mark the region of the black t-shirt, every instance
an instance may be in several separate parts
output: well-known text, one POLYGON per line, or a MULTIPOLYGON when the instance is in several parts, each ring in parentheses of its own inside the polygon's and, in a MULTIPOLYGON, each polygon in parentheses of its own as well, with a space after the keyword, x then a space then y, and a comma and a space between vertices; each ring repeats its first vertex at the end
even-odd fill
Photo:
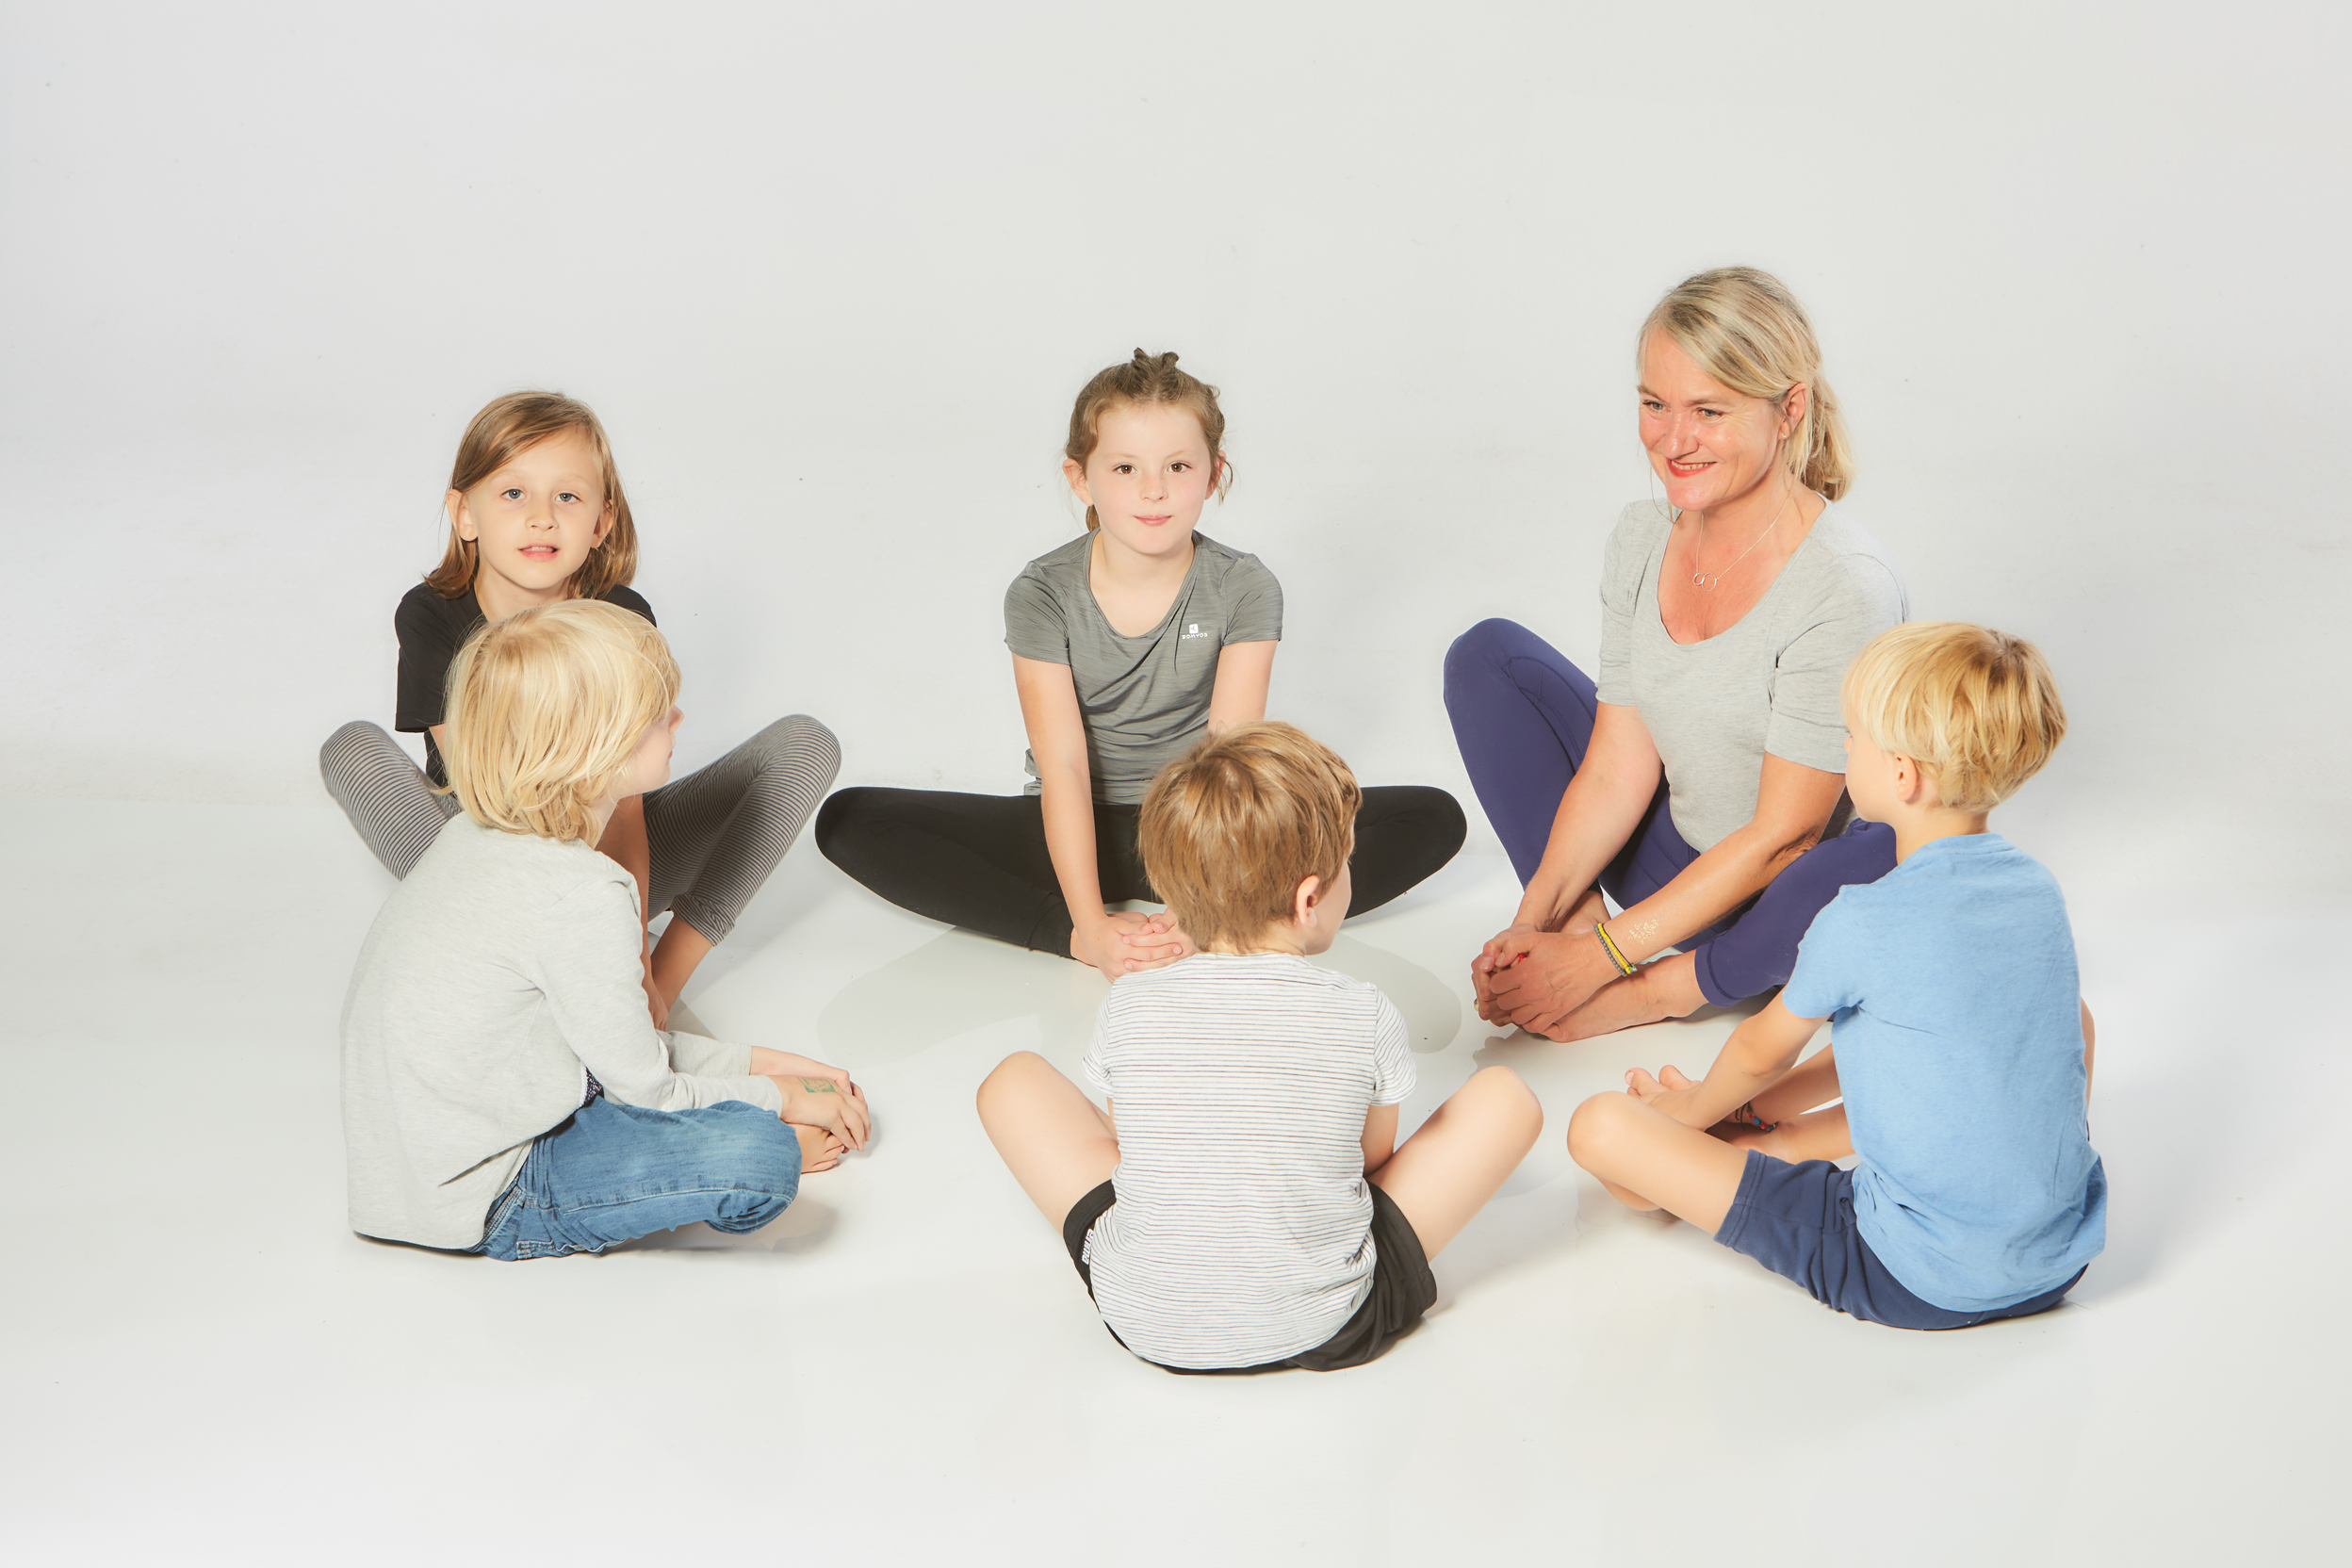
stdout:
MULTIPOLYGON (((437 784, 447 784, 446 771, 429 727, 443 722, 449 668, 463 643, 484 619, 471 589, 456 599, 447 598, 421 581, 407 592, 395 612, 395 627, 400 645, 395 728, 402 732, 426 732, 427 774, 437 784)), ((647 601, 629 586, 614 586, 599 597, 654 622, 654 614, 647 601)))

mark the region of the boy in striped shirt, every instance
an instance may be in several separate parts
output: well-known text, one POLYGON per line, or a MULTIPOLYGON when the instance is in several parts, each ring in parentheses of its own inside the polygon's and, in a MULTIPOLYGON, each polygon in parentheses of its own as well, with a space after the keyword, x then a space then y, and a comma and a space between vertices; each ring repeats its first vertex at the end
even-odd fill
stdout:
POLYGON ((1361 792, 1341 759, 1288 724, 1259 722, 1224 730, 1161 772, 1142 805, 1139 840, 1147 874, 1195 952, 1166 966, 1119 977, 1103 1004, 1083 1071, 1107 1099, 1102 1109, 1034 1052, 1009 1056, 980 1087, 978 1112, 1006 1166, 1063 1237, 1111 1333, 1138 1357, 1175 1371, 1332 1369, 1367 1363, 1415 1324, 1436 1297, 1429 1262, 1500 1187, 1542 1132, 1535 1096, 1509 1069, 1480 1070, 1397 1148, 1398 1107, 1415 1083, 1402 1019, 1378 988, 1307 963, 1330 946, 1348 907, 1352 828, 1361 792))

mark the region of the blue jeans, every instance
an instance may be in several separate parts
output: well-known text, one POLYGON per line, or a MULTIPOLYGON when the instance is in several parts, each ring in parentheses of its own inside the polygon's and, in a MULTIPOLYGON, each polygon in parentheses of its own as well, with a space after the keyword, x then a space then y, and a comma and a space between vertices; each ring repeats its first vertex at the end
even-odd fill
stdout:
POLYGON ((506 1261, 604 1250, 618 1242, 699 1221, 727 1232, 754 1232, 782 1213, 796 1194, 801 1160, 797 1134, 773 1113, 738 1101, 674 1113, 625 1105, 600 1096, 531 1146, 516 1178, 492 1206, 480 1251, 506 1261))
MULTIPOLYGON (((1445 662, 1445 695, 1459 748, 1479 801, 1525 886, 1539 867, 1562 795, 1585 758, 1597 714, 1597 691, 1592 679, 1535 634, 1508 620, 1491 619, 1475 626, 1453 644, 1445 662)), ((1874 882, 1895 864, 1894 835, 1885 825, 1854 821, 1840 837, 1824 840, 1785 868, 1753 903, 1674 945, 1693 956, 1696 983, 1708 1002, 1723 1007, 1787 983, 1811 919, 1847 884, 1874 882)), ((1624 908, 1650 897, 1698 858, 1675 828, 1662 782, 1630 840, 1600 877, 1601 887, 1624 908)))

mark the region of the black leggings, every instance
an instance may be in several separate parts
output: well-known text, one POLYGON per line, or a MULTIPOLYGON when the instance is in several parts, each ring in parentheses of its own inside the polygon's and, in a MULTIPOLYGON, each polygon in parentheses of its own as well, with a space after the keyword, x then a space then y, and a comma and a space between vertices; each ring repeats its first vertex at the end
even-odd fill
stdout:
MULTIPOLYGON (((1002 796, 885 788, 852 788, 829 796, 817 816, 813 836, 827 858, 867 888, 907 910, 1041 952, 1068 956, 1073 926, 1047 846, 1039 795, 1002 796)), ((1352 912, 1365 912, 1394 899, 1444 866, 1463 843, 1467 825, 1452 796, 1432 787, 1395 786, 1364 789, 1352 858, 1352 912)), ((1098 804, 1094 807, 1099 884, 1105 903, 1159 899, 1145 874, 1138 848, 1139 806, 1098 804)))

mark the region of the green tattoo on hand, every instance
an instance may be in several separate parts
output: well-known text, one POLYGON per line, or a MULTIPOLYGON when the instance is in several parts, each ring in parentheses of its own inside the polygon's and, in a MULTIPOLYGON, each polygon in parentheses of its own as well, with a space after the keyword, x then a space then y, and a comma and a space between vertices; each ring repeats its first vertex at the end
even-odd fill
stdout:
POLYGON ((815 1093, 825 1093, 838 1092, 838 1086, 832 1080, 805 1077, 798 1080, 806 1091, 815 1093))

